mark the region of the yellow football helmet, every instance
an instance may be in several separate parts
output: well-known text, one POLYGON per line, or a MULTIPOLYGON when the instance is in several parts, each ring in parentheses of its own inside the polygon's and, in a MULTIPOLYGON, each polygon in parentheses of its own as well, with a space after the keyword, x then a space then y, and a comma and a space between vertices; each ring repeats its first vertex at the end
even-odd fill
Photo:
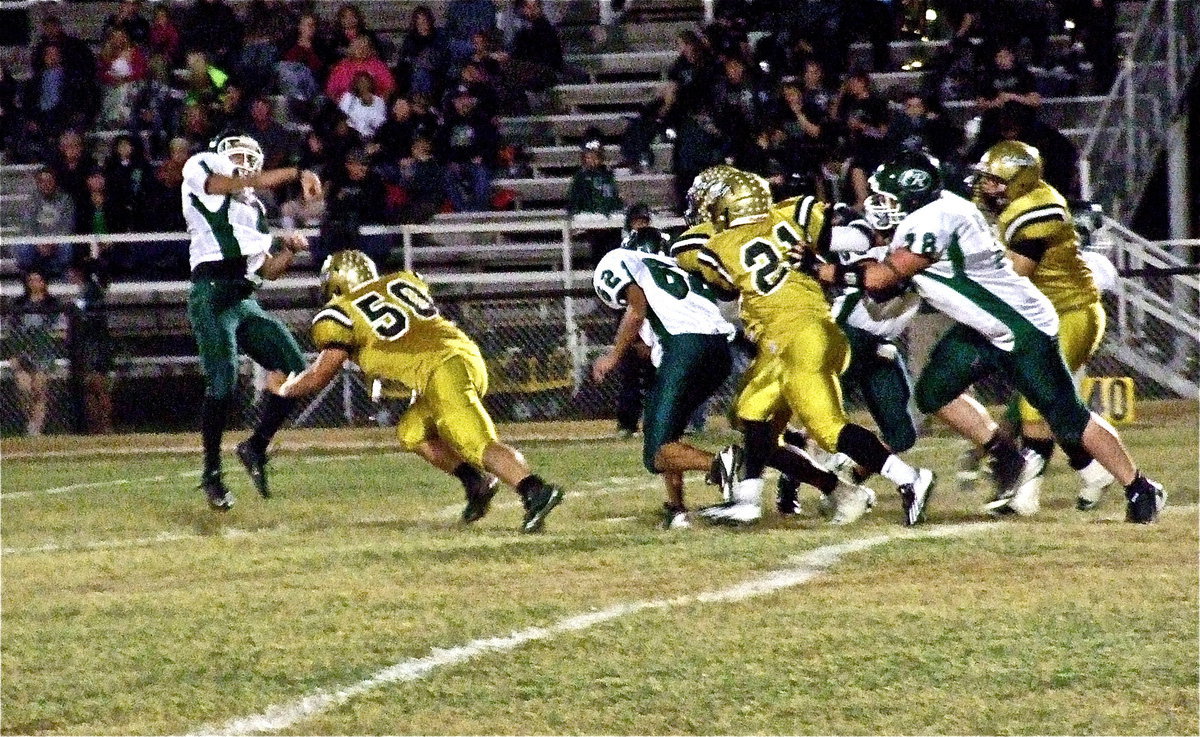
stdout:
POLYGON ((322 292, 326 302, 349 293, 356 287, 378 277, 378 271, 374 262, 363 252, 356 250, 341 250, 329 255, 324 262, 320 271, 320 281, 322 292))
POLYGON ((972 187, 974 199, 977 205, 993 214, 999 214, 1011 202, 1033 190, 1042 179, 1043 165, 1038 149, 1020 141, 1013 140, 999 142, 987 150, 975 167, 972 187))
POLYGON ((712 200, 711 196, 716 186, 722 182, 725 176, 738 171, 734 167, 722 164, 705 169, 695 177, 686 195, 686 207, 684 218, 688 226, 694 226, 708 221, 712 200))
POLYGON ((762 176, 734 169, 723 174, 719 182, 710 189, 709 217, 716 232, 765 219, 768 215, 772 200, 769 184, 762 176))

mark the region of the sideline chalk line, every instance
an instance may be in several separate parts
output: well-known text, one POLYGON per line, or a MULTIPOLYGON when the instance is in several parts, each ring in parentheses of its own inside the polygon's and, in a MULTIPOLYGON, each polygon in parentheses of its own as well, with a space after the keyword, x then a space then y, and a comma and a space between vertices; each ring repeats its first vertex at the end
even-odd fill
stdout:
POLYGON ((966 536, 1000 528, 1004 524, 997 521, 931 527, 921 530, 904 530, 817 548, 804 555, 791 558, 788 566, 725 588, 667 599, 647 600, 615 605, 602 610, 569 616, 542 627, 536 626, 495 637, 477 639, 449 648, 434 648, 428 655, 399 661, 358 682, 336 689, 318 689, 292 702, 273 706, 257 714, 232 719, 217 725, 203 725, 190 734, 197 735, 244 735, 288 729, 299 722, 330 710, 379 687, 421 679, 441 667, 460 664, 490 653, 510 652, 525 644, 583 630, 625 616, 651 610, 662 610, 686 605, 742 601, 804 584, 827 572, 846 555, 900 540, 966 536))

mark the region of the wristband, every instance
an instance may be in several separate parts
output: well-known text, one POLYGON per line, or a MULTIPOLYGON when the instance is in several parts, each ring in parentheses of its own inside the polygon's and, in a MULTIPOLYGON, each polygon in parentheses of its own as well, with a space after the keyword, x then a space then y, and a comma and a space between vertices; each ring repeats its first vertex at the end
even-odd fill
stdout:
POLYGON ((857 288, 861 286, 865 280, 863 272, 865 267, 865 263, 861 261, 847 265, 839 263, 834 265, 834 273, 833 284, 839 286, 857 288))

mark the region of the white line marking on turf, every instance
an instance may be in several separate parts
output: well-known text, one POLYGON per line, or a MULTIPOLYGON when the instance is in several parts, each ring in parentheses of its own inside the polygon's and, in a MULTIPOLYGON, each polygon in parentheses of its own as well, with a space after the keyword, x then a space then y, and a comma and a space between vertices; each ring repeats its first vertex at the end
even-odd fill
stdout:
POLYGON ((286 526, 255 529, 226 528, 213 535, 203 535, 191 533, 161 532, 154 536, 139 538, 95 541, 75 543, 49 543, 39 546, 19 548, 6 547, 2 549, 3 555, 17 555, 38 553, 70 551, 71 552, 144 546, 188 540, 197 540, 218 537, 229 539, 245 538, 262 534, 273 534, 287 532, 286 526))
POLYGON ((441 667, 460 664, 487 654, 512 651, 525 644, 587 629, 599 624, 647 610, 659 610, 702 603, 738 601, 771 593, 804 584, 825 573, 846 555, 898 540, 969 535, 1000 528, 1003 523, 985 522, 934 527, 919 531, 907 530, 822 547, 792 559, 790 567, 774 571, 727 588, 669 599, 650 600, 616 605, 603 610, 566 617, 544 627, 532 627, 503 636, 479 639, 446 649, 435 648, 427 656, 402 660, 359 682, 337 689, 318 689, 291 703, 273 706, 258 714, 232 719, 220 725, 204 725, 192 733, 199 735, 244 735, 288 729, 303 720, 330 710, 374 689, 391 684, 410 682, 424 677, 441 667))

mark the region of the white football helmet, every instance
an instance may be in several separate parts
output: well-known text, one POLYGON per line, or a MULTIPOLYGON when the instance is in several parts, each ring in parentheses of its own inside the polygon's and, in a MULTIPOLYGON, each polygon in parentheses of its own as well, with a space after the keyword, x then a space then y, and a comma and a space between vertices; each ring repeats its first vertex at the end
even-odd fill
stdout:
POLYGON ((244 176, 262 172, 264 157, 261 147, 256 140, 248 136, 242 135, 232 135, 220 139, 216 144, 215 152, 224 156, 229 159, 237 171, 244 176))

